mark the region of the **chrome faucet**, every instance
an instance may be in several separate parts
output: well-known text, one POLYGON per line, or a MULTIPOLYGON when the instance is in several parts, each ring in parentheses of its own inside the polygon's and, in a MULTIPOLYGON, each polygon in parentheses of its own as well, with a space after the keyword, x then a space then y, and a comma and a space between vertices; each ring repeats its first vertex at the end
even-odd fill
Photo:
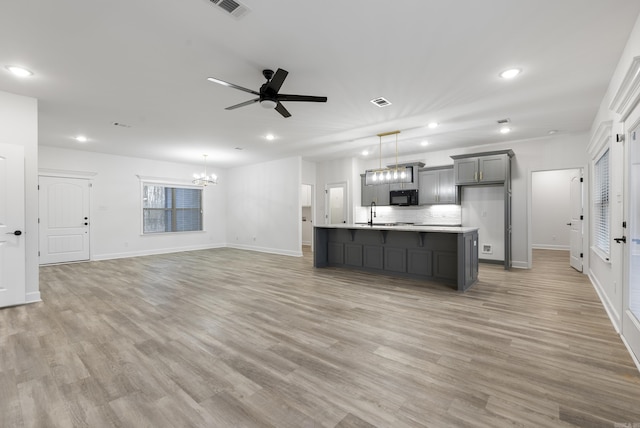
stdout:
POLYGON ((377 207, 377 205, 373 200, 370 205, 370 219, 367 224, 370 226, 373 226, 373 218, 376 217, 376 212, 374 208, 375 207, 377 207))

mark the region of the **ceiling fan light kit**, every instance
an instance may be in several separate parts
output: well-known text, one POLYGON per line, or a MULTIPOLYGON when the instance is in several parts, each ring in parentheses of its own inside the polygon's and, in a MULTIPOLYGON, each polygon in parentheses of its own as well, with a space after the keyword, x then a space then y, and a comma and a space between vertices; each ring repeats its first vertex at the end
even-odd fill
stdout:
POLYGON ((328 97, 303 95, 283 94, 278 93, 288 74, 286 70, 278 68, 275 73, 269 69, 263 70, 263 75, 268 81, 261 86, 259 92, 227 82, 216 78, 210 77, 206 80, 225 86, 233 88, 257 95, 257 98, 234 105, 226 108, 226 110, 231 110, 259 102, 261 106, 267 109, 274 109, 284 117, 290 117, 291 115, 281 102, 284 101, 291 102, 295 101, 302 102, 326 102, 328 97))

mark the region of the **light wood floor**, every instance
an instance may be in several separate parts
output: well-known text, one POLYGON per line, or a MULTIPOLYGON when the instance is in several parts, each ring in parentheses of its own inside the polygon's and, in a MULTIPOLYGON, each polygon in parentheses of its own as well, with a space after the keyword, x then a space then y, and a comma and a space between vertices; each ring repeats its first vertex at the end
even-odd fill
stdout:
POLYGON ((0 427, 395 427, 457 427, 546 426, 613 427, 615 423, 640 423, 640 376, 622 342, 613 329, 587 277, 570 269, 566 252, 534 251, 534 270, 504 271, 500 266, 480 265, 480 282, 464 295, 441 285, 331 269, 313 269, 311 254, 296 258, 228 249, 219 249, 166 255, 45 267, 41 268, 42 303, 0 310, 0 427))

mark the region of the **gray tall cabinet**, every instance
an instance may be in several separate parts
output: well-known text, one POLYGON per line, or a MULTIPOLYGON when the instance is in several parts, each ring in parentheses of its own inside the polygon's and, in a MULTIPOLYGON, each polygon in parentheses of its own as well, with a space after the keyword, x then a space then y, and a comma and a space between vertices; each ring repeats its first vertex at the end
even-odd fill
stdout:
POLYGON ((504 265, 505 269, 510 269, 512 265, 512 214, 511 159, 514 155, 513 151, 509 149, 505 150, 461 155, 450 156, 454 161, 454 178, 456 186, 470 186, 487 185, 502 186, 504 190, 504 265))

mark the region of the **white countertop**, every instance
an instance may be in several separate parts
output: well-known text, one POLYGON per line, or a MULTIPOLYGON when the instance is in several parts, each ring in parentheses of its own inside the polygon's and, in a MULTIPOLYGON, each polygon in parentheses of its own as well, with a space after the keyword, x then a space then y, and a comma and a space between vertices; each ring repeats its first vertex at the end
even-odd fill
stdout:
POLYGON ((397 225, 379 224, 375 224, 372 226, 365 224, 332 224, 330 225, 316 225, 313 227, 321 228, 344 229, 384 230, 399 231, 426 232, 457 233, 465 233, 477 231, 478 227, 443 226, 435 226, 415 224, 401 224, 397 225))

